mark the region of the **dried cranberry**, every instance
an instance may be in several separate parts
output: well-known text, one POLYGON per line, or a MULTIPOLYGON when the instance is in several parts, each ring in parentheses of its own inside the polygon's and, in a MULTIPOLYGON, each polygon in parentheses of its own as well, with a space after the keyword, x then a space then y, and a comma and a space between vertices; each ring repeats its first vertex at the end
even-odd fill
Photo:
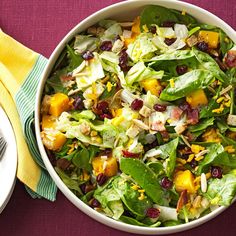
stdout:
POLYGON ((225 62, 229 68, 231 68, 236 67, 236 50, 230 50, 226 55, 225 62))
POLYGON ((167 107, 165 105, 155 104, 153 107, 155 111, 157 111, 161 112, 165 111, 167 107))
POLYGON ((143 101, 139 99, 134 99, 132 103, 131 104, 131 109, 136 111, 141 109, 143 106, 143 101))
POLYGON ((109 113, 105 114, 106 113, 102 114, 101 113, 100 117, 103 121, 105 118, 110 119, 114 118, 113 117, 112 114, 109 113))
POLYGON ((114 39, 115 41, 119 39, 121 39, 120 35, 116 35, 114 39))
POLYGON ((56 166, 62 170, 66 170, 70 165, 72 163, 68 160, 64 158, 60 158, 62 159, 58 159, 56 163, 56 166))
POLYGON ((137 158, 141 155, 138 153, 133 153, 126 150, 122 150, 122 151, 124 157, 133 158, 137 158))
POLYGON ((50 161, 53 166, 56 166, 57 161, 54 153, 50 150, 46 149, 46 152, 48 157, 50 161))
POLYGON ((160 214, 160 211, 156 208, 148 208, 146 214, 147 217, 152 218, 158 218, 160 214))
POLYGON ((87 193, 93 190, 94 190, 95 186, 91 184, 87 184, 85 187, 85 193, 87 193))
POLYGON ((196 109, 190 109, 192 110, 188 110, 186 114, 187 114, 187 123, 193 125, 197 124, 199 121, 199 111, 196 109))
POLYGON ((112 42, 110 41, 103 41, 100 46, 100 49, 103 51, 111 51, 112 47, 112 42))
POLYGON ((127 71, 131 68, 130 67, 128 64, 128 55, 125 49, 124 49, 120 52, 119 57, 119 65, 122 71, 127 71))
POLYGON ((176 38, 165 38, 164 43, 169 46, 173 44, 176 40, 176 38))
POLYGON ((191 110, 191 107, 189 103, 185 102, 186 103, 180 104, 179 108, 185 112, 188 110, 191 110))
POLYGON ((149 31, 153 34, 155 34, 157 29, 155 25, 151 25, 153 26, 150 26, 149 31))
POLYGON ((166 131, 160 131, 160 133, 163 139, 169 139, 169 133, 166 131))
POLYGON ((188 71, 188 67, 185 65, 179 65, 176 67, 176 71, 178 75, 182 75, 186 73, 188 71))
POLYGON ((83 101, 81 97, 77 96, 74 100, 73 105, 75 110, 80 110, 84 109, 84 105, 83 101))
POLYGON ((200 51, 207 52, 209 47, 208 48, 208 43, 207 43, 203 41, 202 41, 198 43, 197 46, 197 47, 200 51))
POLYGON ((96 180, 99 186, 103 185, 106 181, 107 179, 106 175, 105 175, 102 173, 101 173, 97 175, 96 180))
POLYGON ((86 52, 82 54, 82 58, 85 60, 92 60, 90 59, 94 58, 94 54, 92 52, 88 51, 86 51, 86 52))
POLYGON ((194 169, 198 164, 198 162, 194 159, 189 163, 191 167, 192 168, 194 169))
POLYGON ((160 183, 162 188, 166 189, 170 189, 173 185, 173 183, 169 178, 165 176, 165 177, 162 178, 160 183))
POLYGON ((93 198, 90 204, 92 208, 97 208, 101 205, 100 204, 98 200, 94 198, 94 200, 93 198))
POLYGON ((96 108, 104 113, 109 113, 109 106, 108 102, 104 101, 102 101, 98 103, 96 108))
POLYGON ((162 27, 174 27, 175 23, 176 22, 170 21, 165 21, 162 23, 162 27))
POLYGON ((221 167, 216 166, 212 166, 211 169, 211 176, 214 178, 222 178, 223 171, 221 167))
POLYGON ((84 183, 79 186, 83 194, 86 194, 85 190, 86 188, 86 184, 84 183))

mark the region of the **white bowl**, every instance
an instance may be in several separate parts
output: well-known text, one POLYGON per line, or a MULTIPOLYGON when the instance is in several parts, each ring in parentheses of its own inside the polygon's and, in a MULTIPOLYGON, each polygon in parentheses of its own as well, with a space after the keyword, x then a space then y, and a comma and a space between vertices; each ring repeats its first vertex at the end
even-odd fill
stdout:
POLYGON ((42 158, 48 171, 58 187, 71 202, 82 211, 94 219, 108 226, 128 232, 139 234, 168 234, 183 231, 197 226, 213 218, 226 209, 226 207, 220 207, 209 214, 198 219, 185 224, 175 226, 167 227, 152 228, 136 226, 116 221, 97 212, 83 202, 70 191, 57 174, 50 162, 44 148, 40 135, 40 110, 41 100, 45 82, 47 79, 58 57, 68 42, 77 34, 94 24, 103 19, 115 19, 123 21, 132 20, 135 16, 139 15, 144 6, 152 4, 160 5, 168 8, 172 8, 180 11, 184 10, 193 16, 198 20, 205 23, 215 25, 223 29, 228 36, 236 43, 236 32, 227 24, 219 18, 211 13, 199 7, 184 2, 165 0, 136 0, 132 1, 127 1, 115 4, 105 8, 91 15, 74 27, 63 39, 56 48, 52 54, 45 69, 37 91, 35 113, 35 124, 37 141, 42 158))

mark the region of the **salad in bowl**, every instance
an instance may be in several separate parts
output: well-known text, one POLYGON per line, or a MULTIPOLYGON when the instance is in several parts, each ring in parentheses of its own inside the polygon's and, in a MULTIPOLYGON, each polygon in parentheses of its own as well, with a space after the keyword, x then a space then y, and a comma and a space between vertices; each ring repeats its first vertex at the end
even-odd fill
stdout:
POLYGON ((188 223, 209 213, 220 206, 229 206, 236 195, 236 116, 235 97, 236 75, 236 46, 223 30, 215 26, 198 22, 195 18, 185 12, 154 5, 144 7, 141 13, 129 22, 121 22, 110 19, 104 19, 75 36, 65 47, 54 66, 50 75, 46 81, 41 103, 41 138, 51 163, 66 186, 80 199, 96 211, 111 218, 128 224, 146 227, 165 227, 188 223))

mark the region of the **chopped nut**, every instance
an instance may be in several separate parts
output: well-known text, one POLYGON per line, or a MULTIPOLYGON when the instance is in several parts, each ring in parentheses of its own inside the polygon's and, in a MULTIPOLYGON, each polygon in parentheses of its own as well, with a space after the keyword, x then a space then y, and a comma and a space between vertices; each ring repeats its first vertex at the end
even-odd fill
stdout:
POLYGON ((149 130, 149 127, 144 123, 140 120, 136 119, 133 119, 134 124, 140 128, 145 130, 149 130))
POLYGON ((181 134, 182 133, 186 130, 187 126, 186 124, 179 124, 173 129, 175 130, 177 134, 181 134))
POLYGON ((233 115, 229 114, 227 120, 227 124, 229 125, 236 126, 236 115, 233 115))
POLYGON ((126 135, 130 137, 130 138, 134 138, 139 134, 140 130, 138 126, 134 124, 132 124, 130 128, 126 131, 126 135))
POLYGON ((129 28, 132 27, 133 23, 134 22, 121 22, 119 23, 121 27, 125 28, 129 28))
POLYGON ((192 204, 194 208, 200 208, 201 207, 201 203, 202 197, 198 195, 195 199, 194 199, 192 204))
POLYGON ((190 47, 191 47, 195 46, 198 42, 198 38, 194 35, 190 36, 186 41, 187 45, 190 47))
POLYGON ((90 126, 86 123, 82 123, 79 127, 80 130, 82 134, 87 135, 91 134, 90 133, 90 126))
POLYGON ((112 48, 112 52, 117 53, 121 51, 124 45, 124 42, 121 40, 119 39, 115 41, 112 48))
POLYGON ((151 108, 150 110, 147 106, 144 105, 139 111, 139 114, 145 117, 146 117, 150 116, 151 112, 151 108))

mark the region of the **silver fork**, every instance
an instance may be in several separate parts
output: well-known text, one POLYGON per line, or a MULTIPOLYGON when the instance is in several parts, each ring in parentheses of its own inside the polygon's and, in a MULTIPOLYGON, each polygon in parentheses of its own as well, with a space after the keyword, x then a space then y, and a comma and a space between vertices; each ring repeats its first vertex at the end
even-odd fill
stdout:
POLYGON ((3 137, 0 137, 0 161, 3 156, 6 149, 7 143, 3 137))

